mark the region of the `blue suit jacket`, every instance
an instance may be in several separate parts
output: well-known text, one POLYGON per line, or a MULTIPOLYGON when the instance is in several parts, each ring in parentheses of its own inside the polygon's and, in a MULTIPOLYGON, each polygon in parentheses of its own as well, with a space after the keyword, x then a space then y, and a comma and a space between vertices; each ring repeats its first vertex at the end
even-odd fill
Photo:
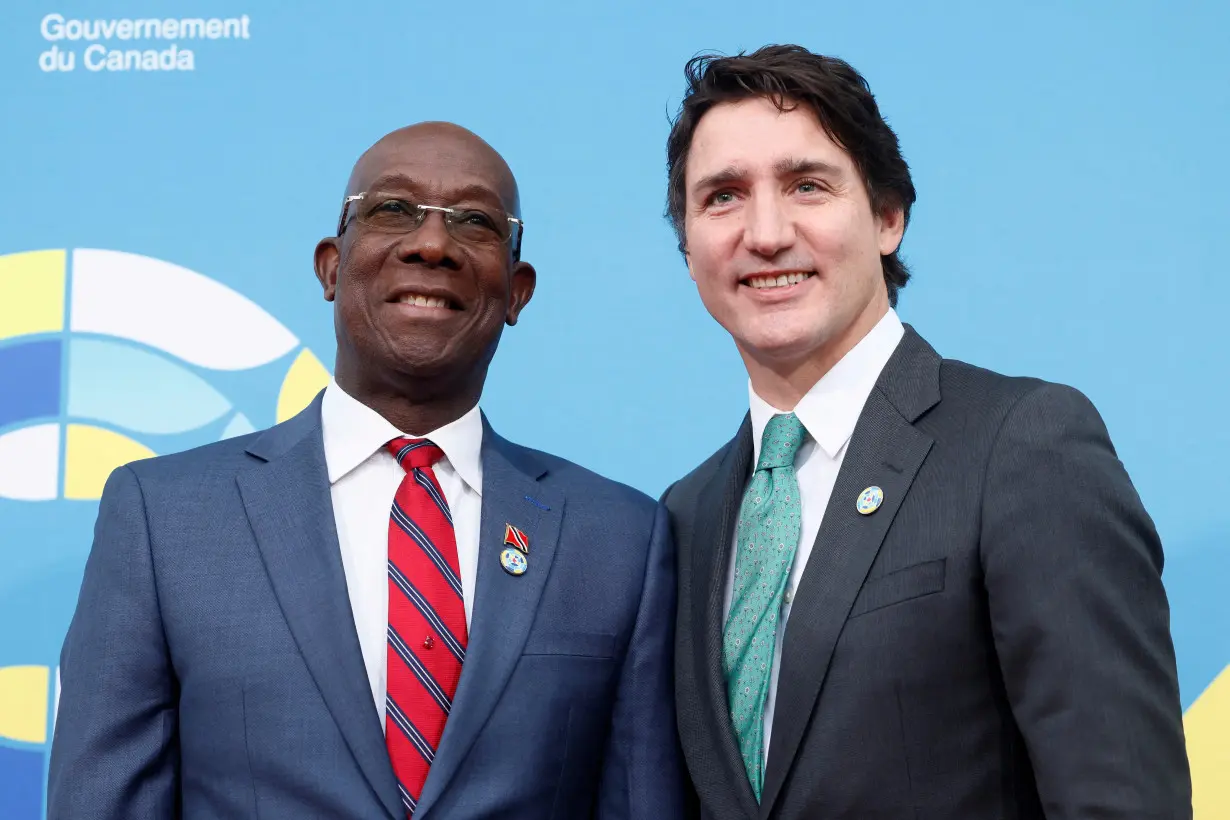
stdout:
MULTIPOLYGON (((53 820, 130 820, 134 818, 405 818, 363 665, 341 564, 324 457, 318 398, 306 411, 269 431, 119 468, 106 485, 77 608, 60 658, 62 687, 51 762, 47 815, 53 820)), ((467 656, 451 714, 414 818, 671 818, 680 814, 680 774, 672 693, 672 657, 675 557, 664 513, 651 498, 559 459, 512 444, 493 433, 484 420, 482 513, 476 594, 467 656), (506 522, 518 527, 529 537, 529 571, 516 578, 499 567, 506 522)))

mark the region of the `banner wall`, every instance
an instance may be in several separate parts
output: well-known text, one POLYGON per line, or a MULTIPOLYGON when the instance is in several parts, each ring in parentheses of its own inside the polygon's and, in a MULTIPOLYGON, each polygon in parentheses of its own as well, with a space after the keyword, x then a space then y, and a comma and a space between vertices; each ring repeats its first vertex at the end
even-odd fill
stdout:
POLYGON ((504 154, 520 180, 526 228, 523 256, 538 268, 539 290, 518 326, 507 330, 482 403, 495 428, 510 439, 557 453, 656 495, 732 436, 746 410, 747 382, 730 340, 703 310, 665 220, 665 138, 683 89, 683 63, 694 54, 793 41, 847 59, 866 75, 909 160, 920 197, 902 249, 915 274, 898 309, 942 354, 1005 372, 1071 383, 1093 399, 1162 535, 1199 819, 1230 817, 1230 598, 1230 469, 1230 367, 1223 310, 1230 292, 1223 251, 1230 173, 1222 159, 1230 137, 1230 63, 1224 43, 1230 12, 1225 4, 1047 3, 991 9, 984 3, 882 3, 708 2, 365 4, 247 0, 44 2, 10 0, 0 12, 0 726, 0 817, 39 820, 57 697, 58 651, 75 603, 102 485, 116 465, 266 427, 300 410, 327 380, 333 357, 332 315, 311 270, 314 243, 334 230, 351 162, 383 133, 414 121, 444 119, 470 127, 504 154))

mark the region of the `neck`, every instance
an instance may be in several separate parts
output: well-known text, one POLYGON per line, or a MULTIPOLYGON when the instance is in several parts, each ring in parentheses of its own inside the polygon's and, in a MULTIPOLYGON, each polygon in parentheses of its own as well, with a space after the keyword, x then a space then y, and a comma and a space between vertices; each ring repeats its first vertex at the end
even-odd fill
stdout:
POLYGON ((872 305, 855 321, 817 348, 800 357, 763 355, 757 351, 739 348, 753 388, 757 395, 775 409, 788 412, 793 411, 801 399, 840 361, 867 336, 888 311, 887 301, 882 305, 872 305))
POLYGON ((462 417, 477 405, 481 395, 485 373, 480 373, 474 383, 446 384, 434 379, 403 378, 394 382, 366 378, 350 369, 339 367, 334 375, 338 385, 350 395, 378 413, 401 432, 413 436, 425 436, 462 417))

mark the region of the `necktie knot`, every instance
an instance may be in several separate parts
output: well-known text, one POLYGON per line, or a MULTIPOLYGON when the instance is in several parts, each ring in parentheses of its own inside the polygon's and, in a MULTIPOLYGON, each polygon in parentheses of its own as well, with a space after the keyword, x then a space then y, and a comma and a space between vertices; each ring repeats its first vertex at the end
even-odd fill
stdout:
POLYGON ((445 456, 442 449, 427 439, 397 438, 387 443, 386 448, 394 456, 405 471, 409 472, 413 469, 431 467, 445 456))
POLYGON ((762 445, 756 471, 793 466, 794 459, 806 436, 806 431, 802 423, 794 413, 774 415, 766 425, 762 438, 762 445))

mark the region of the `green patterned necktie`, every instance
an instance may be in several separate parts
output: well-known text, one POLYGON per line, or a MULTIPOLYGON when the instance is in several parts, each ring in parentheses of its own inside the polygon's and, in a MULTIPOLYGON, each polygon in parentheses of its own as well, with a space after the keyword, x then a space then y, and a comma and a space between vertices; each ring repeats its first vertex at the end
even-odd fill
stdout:
POLYGON ((733 592, 723 640, 723 663, 733 728, 756 800, 760 801, 763 778, 763 722, 782 600, 801 533, 801 499, 793 460, 807 433, 794 413, 773 416, 764 430, 760 458, 743 498, 736 530, 737 548, 733 592))

